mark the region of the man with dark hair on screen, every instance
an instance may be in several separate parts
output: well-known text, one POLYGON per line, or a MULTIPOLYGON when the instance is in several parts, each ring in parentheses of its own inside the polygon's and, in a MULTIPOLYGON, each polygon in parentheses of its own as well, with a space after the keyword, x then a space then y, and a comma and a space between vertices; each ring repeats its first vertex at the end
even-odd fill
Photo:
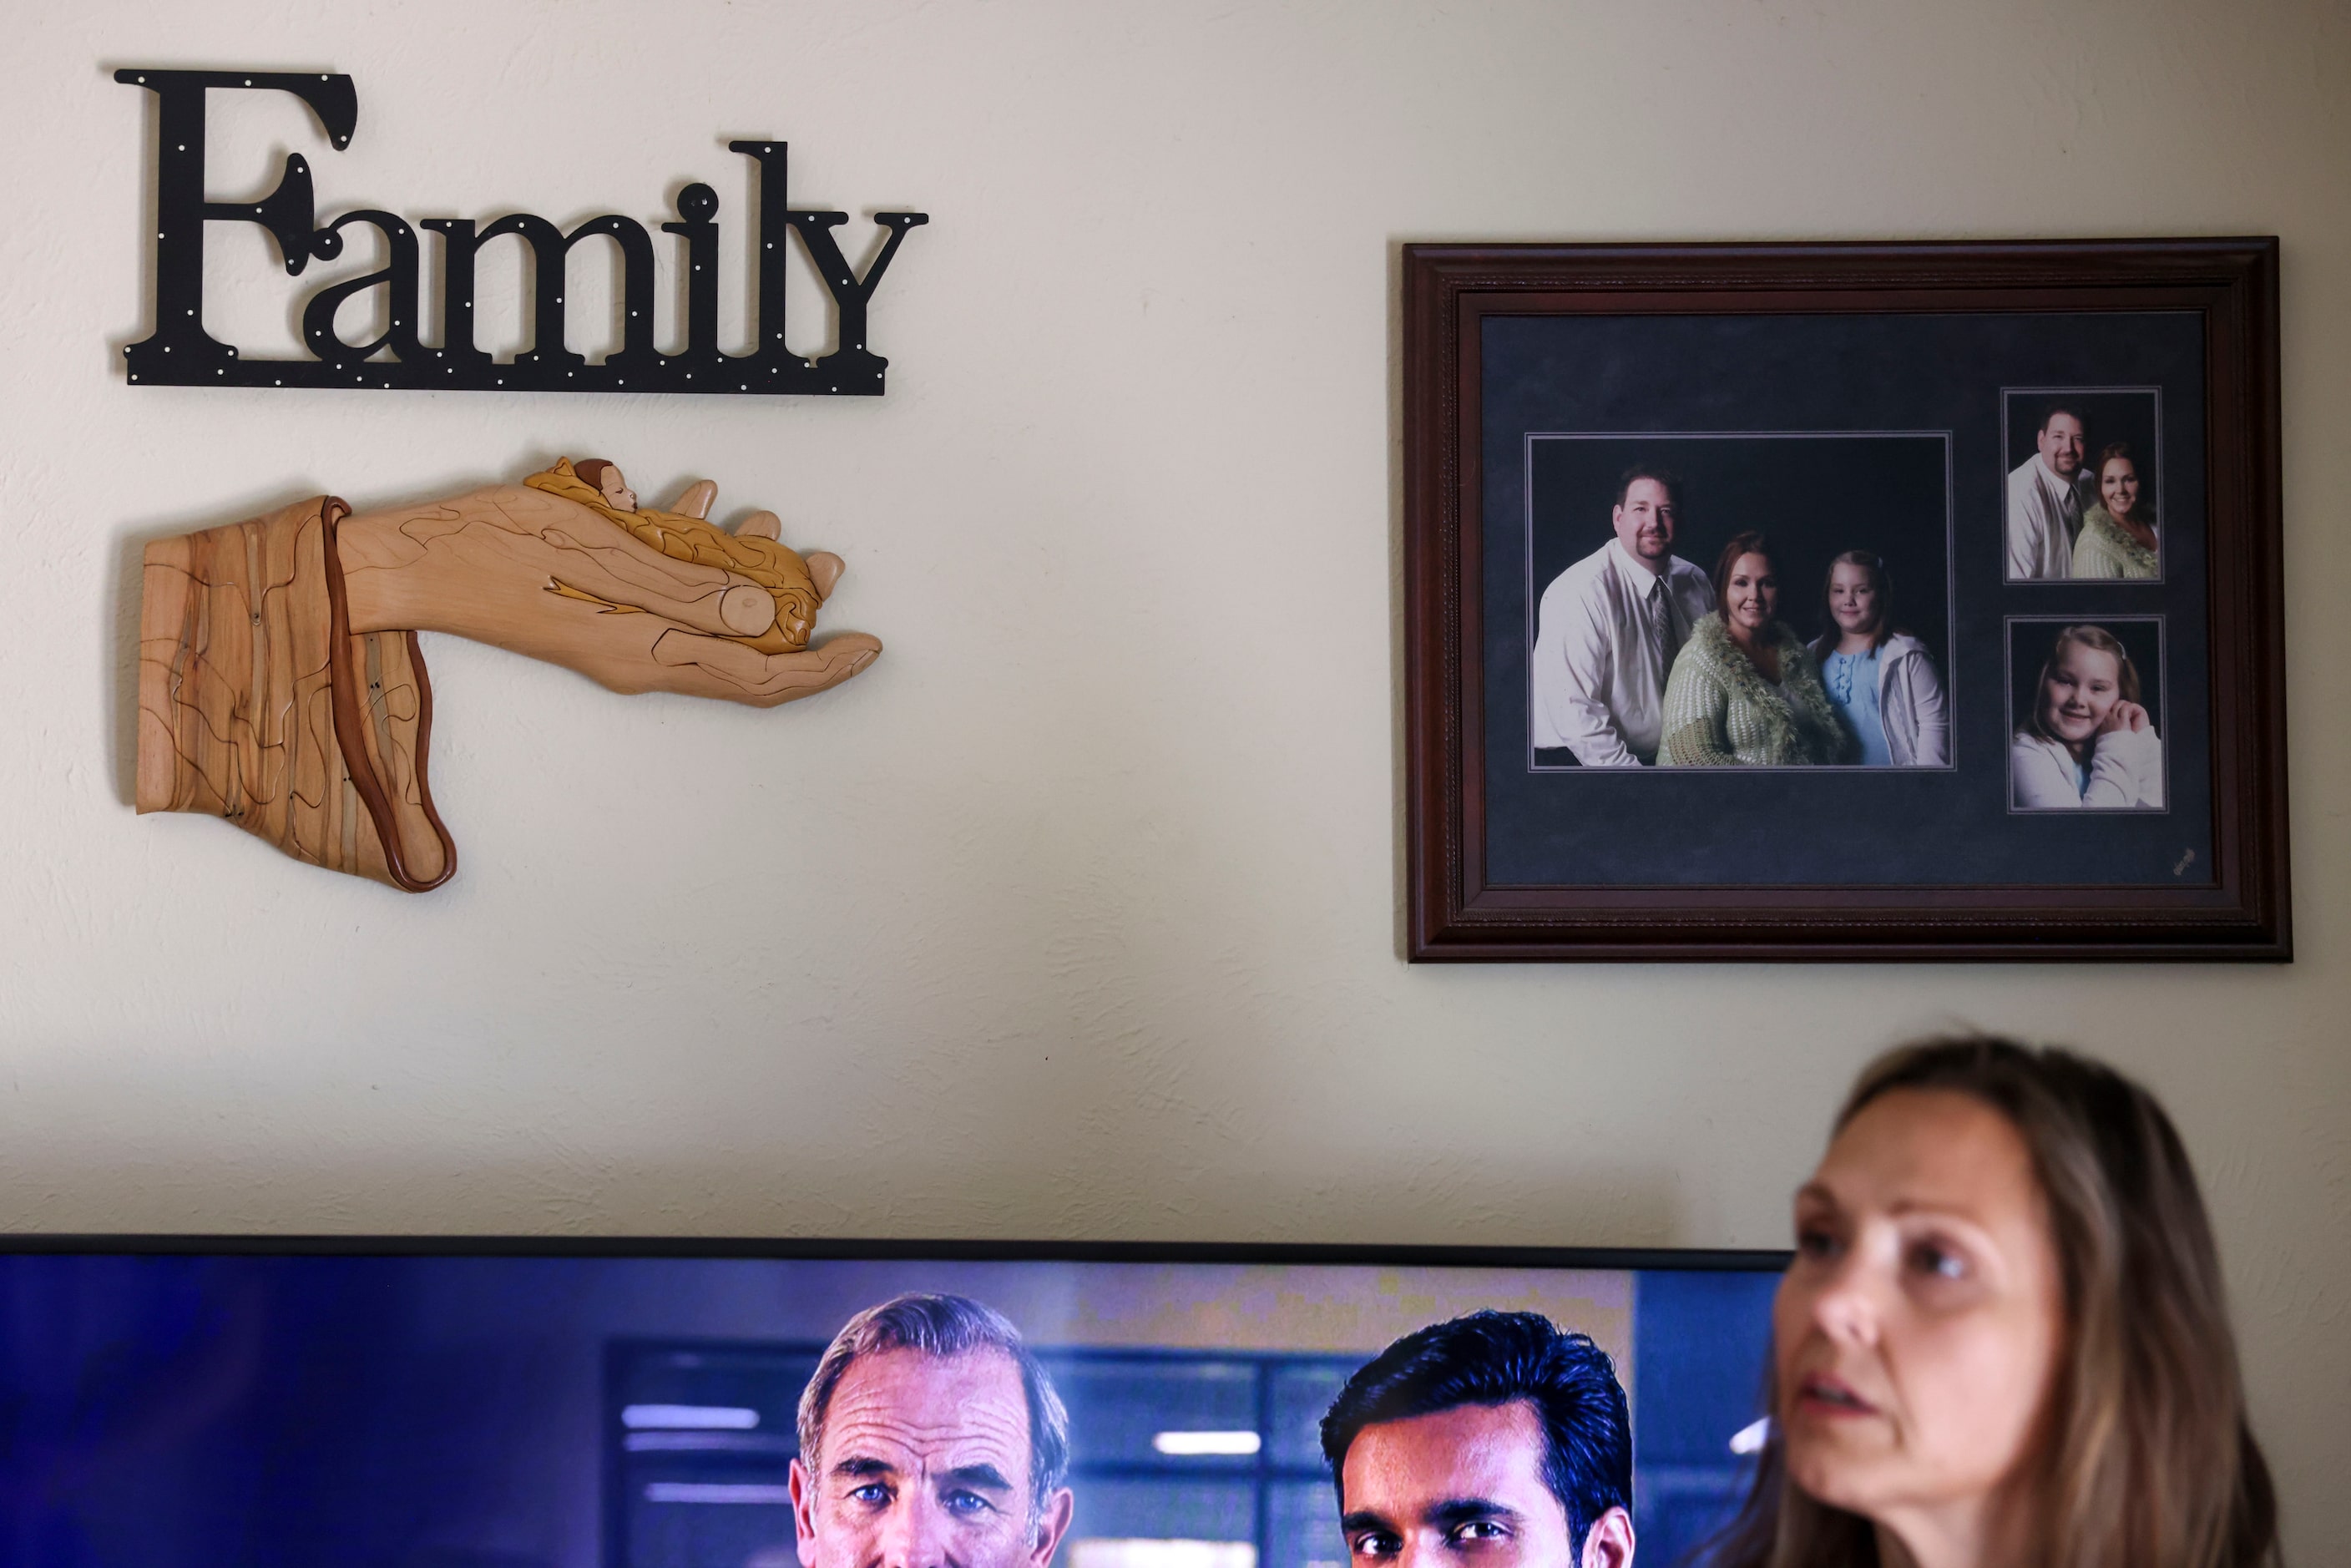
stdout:
POLYGON ((906 1294, 860 1312, 844 1326, 823 1354, 800 1400, 798 1416, 799 1452, 789 1470, 799 1564, 812 1568, 1047 1568, 1071 1522, 1068 1416, 1048 1377, 1010 1322, 987 1306, 956 1295, 906 1294))
POLYGON ((1530 680, 1532 744, 1538 749, 1567 747, 1583 767, 1654 764, 1661 737, 1663 693, 1676 656, 1696 622, 1715 606, 1709 574, 1672 554, 1683 486, 1670 471, 1638 464, 1621 475, 1612 517, 1614 538, 1560 574, 1541 595, 1530 680))
POLYGON ((2085 513, 2084 461, 2087 442, 2085 424, 2076 408, 2060 402, 2045 408, 2035 438, 2036 452, 2008 476, 2006 497, 2006 579, 2012 580, 2056 580, 2070 577, 2073 543, 2080 531, 2085 513))
POLYGON ((1322 1444, 1338 1490, 1342 1530, 1353 1568, 1628 1568, 1633 1562, 1632 1448, 1626 1400, 1610 1359, 1586 1334, 1563 1333, 1539 1313, 1483 1311, 1406 1334, 1352 1377, 1322 1421, 1322 1444))

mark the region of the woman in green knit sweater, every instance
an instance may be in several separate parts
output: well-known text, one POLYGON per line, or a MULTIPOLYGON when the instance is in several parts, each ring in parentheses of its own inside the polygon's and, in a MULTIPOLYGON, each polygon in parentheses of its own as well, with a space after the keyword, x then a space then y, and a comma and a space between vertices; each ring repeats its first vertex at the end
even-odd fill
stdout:
POLYGON ((2078 579, 2153 579, 2158 575, 2159 560, 2157 524, 2150 497, 2145 494, 2131 446, 2115 443, 2101 452, 2097 471, 2100 499, 2086 510, 2072 554, 2071 575, 2078 579))
POLYGON ((1732 538, 1719 556, 1713 576, 1718 610, 1698 621, 1676 660, 1664 695, 1659 766, 1776 766, 1832 765, 1847 760, 1853 740, 1838 721, 1812 655, 1792 631, 1775 618, 1780 588, 1771 547, 1761 532, 1748 531, 1732 538))

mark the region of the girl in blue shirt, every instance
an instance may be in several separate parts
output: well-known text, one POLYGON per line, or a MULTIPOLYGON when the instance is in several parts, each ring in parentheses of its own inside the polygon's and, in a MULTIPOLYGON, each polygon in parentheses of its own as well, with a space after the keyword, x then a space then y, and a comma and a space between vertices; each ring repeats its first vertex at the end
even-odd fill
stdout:
POLYGON ((1823 608, 1830 629, 1813 645, 1824 686, 1841 721, 1855 739, 1862 767, 1940 767, 1949 765, 1949 719, 1940 681, 1923 643, 1895 627, 1890 584, 1883 559, 1870 550, 1849 550, 1832 559, 1823 591, 1823 608))
POLYGON ((1837 633, 1834 645, 1824 648, 1821 660, 1824 684, 1842 718, 1859 739, 1862 766, 1892 766, 1880 703, 1881 649, 1890 630, 1886 623, 1882 560, 1873 553, 1856 550, 1844 553, 1833 560, 1825 588, 1827 612, 1837 633))

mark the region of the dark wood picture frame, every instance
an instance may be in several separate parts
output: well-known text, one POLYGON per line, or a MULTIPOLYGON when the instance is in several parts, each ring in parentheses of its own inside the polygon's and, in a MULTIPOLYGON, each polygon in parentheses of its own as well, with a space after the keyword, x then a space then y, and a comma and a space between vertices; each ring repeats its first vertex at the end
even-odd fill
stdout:
POLYGON ((1405 245, 1402 261, 1407 957, 1426 960, 2291 959, 2280 476, 2278 250, 2274 237, 1991 243, 1677 245, 1405 245), (1756 884, 1500 883, 1489 876, 1484 602, 1486 456, 1481 346, 1494 317, 2035 313, 2193 311, 2202 318, 2211 865, 2203 883, 1756 884))

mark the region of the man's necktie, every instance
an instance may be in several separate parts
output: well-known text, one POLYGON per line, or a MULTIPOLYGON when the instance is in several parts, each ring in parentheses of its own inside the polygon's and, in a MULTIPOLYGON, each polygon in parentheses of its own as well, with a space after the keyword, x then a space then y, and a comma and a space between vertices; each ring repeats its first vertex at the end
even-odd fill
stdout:
POLYGON ((1657 654, 1661 678, 1670 674, 1679 644, 1665 580, 1660 577, 1654 580, 1647 598, 1647 611, 1652 645, 1657 654))

